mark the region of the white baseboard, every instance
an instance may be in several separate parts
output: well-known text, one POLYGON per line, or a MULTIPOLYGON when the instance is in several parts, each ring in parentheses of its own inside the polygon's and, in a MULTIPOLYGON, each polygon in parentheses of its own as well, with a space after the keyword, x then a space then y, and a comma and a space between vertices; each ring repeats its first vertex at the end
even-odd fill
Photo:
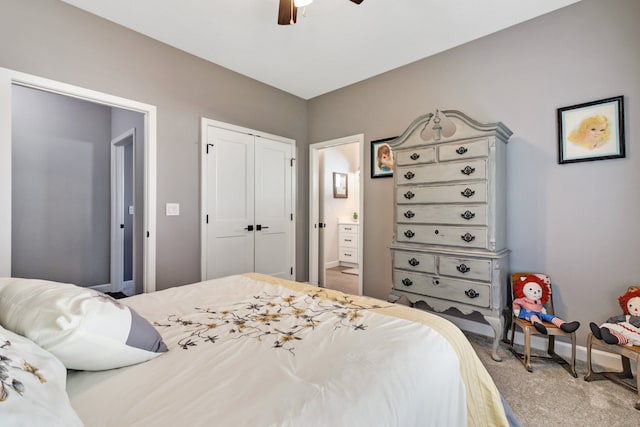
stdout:
POLYGON ((336 260, 337 261, 333 261, 327 262, 325 264, 325 269, 327 269, 337 267, 340 265, 340 262, 336 260))
MULTIPOLYGON (((449 320, 461 329, 470 332, 493 338, 494 332, 492 328, 488 325, 481 323, 440 313, 437 314, 449 320)), ((620 356, 594 349, 592 352, 592 363, 606 370, 617 370, 621 369, 621 365, 620 356)), ((567 342, 556 340, 555 347, 556 354, 569 359, 571 355, 571 345, 567 342)), ((532 349, 546 351, 547 339, 539 337, 533 336, 531 342, 532 349)), ((576 348, 576 359, 586 363, 587 357, 586 347, 577 345, 576 348)), ((514 339, 515 344, 523 345, 523 334, 520 332, 516 332, 514 339)))
MULTIPOLYGON (((122 292, 129 296, 135 293, 133 280, 123 282, 123 287, 122 292)), ((112 286, 110 283, 104 284, 91 286, 88 288, 103 292, 112 292, 112 286)))
POLYGON ((91 286, 88 288, 93 289, 102 292, 110 292, 111 290, 111 285, 110 283, 106 283, 108 284, 104 284, 91 286))

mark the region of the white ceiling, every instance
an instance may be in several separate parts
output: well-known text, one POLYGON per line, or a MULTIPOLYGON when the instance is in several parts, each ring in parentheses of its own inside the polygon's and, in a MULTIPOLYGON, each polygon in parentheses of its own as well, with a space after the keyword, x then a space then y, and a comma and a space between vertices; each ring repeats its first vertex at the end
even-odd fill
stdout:
POLYGON ((575 0, 365 0, 359 6, 348 0, 315 0, 307 9, 307 16, 303 17, 299 9, 297 25, 277 26, 278 0, 61 0, 70 4, 202 58, 305 99, 309 99, 421 59, 579 1, 575 0))

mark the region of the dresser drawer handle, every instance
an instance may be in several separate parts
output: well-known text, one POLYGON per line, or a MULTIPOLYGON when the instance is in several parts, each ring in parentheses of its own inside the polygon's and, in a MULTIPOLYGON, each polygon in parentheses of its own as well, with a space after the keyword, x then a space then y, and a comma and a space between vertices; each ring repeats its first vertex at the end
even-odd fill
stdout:
POLYGON ((415 177, 415 174, 413 172, 409 171, 405 173, 404 176, 407 180, 410 180, 415 177))
POLYGON ((467 232, 467 233, 461 236, 461 239, 468 243, 474 240, 475 240, 475 236, 474 236, 467 232))
POLYGON ((457 154, 462 155, 464 154, 469 150, 463 146, 460 146, 456 151, 457 154))
POLYGON ((403 285, 408 287, 413 285, 413 281, 408 278, 404 278, 402 281, 402 283, 403 285))
POLYGON ((347 238, 343 239, 345 243, 346 242, 352 242, 352 240, 350 239, 345 239, 347 238))
POLYGON ((467 165, 464 169, 461 170, 461 174, 462 173, 468 176, 474 173, 475 172, 475 168, 472 167, 467 165))
POLYGON ((465 264, 463 263, 457 266, 456 265, 456 269, 460 272, 464 274, 470 271, 471 269, 465 264))
POLYGON ((415 233, 410 230, 408 230, 404 232, 404 234, 407 238, 411 238, 415 236, 415 233))
POLYGON ((480 294, 473 289, 470 289, 464 292, 466 296, 473 299, 473 298, 477 298, 479 295, 480 294))
POLYGON ((468 210, 465 211, 465 212, 461 214, 461 217, 465 219, 466 220, 470 220, 474 218, 476 214, 468 210))
POLYGON ((434 286, 438 286, 440 283, 438 279, 434 279, 433 278, 432 283, 434 286))
POLYGON ((410 157, 411 159, 415 161, 416 160, 420 158, 420 155, 417 153, 412 153, 410 157))
POLYGON ((414 217, 415 215, 415 213, 410 210, 409 210, 404 213, 405 218, 409 219, 414 217))
POLYGON ((475 191, 470 189, 471 188, 466 188, 462 193, 461 191, 461 195, 468 198, 472 197, 475 193, 475 191))
POLYGON ((411 266, 415 267, 419 265, 420 263, 416 258, 412 258, 408 260, 408 262, 411 266))
POLYGON ((407 191, 404 195, 405 198, 407 199, 411 199, 416 195, 410 191, 407 191))

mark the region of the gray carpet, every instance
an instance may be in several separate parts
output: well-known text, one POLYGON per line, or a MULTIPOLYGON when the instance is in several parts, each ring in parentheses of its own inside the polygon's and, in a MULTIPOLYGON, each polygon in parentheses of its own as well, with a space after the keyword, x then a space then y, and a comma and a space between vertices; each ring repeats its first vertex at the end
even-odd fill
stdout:
POLYGON ((574 379, 562 366, 552 361, 533 360, 533 373, 527 372, 522 363, 509 352, 505 343, 500 343, 499 353, 503 360, 498 363, 491 358, 491 338, 465 332, 476 352, 507 402, 523 427, 536 426, 591 427, 604 426, 611 427, 640 425, 640 411, 633 408, 638 397, 634 392, 608 380, 585 382, 586 363, 578 361, 576 369, 579 377, 574 379))

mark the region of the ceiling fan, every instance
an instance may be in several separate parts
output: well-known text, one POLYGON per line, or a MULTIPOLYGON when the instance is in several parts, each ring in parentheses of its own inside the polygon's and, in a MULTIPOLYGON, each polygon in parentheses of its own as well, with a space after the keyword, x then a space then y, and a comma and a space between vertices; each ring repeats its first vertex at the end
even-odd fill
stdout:
MULTIPOLYGON (((313 1, 311 0, 279 0, 278 25, 286 25, 295 24, 297 21, 297 9, 301 7, 305 7, 313 1)), ((352 2, 357 4, 361 4, 363 0, 349 0, 352 2)))

